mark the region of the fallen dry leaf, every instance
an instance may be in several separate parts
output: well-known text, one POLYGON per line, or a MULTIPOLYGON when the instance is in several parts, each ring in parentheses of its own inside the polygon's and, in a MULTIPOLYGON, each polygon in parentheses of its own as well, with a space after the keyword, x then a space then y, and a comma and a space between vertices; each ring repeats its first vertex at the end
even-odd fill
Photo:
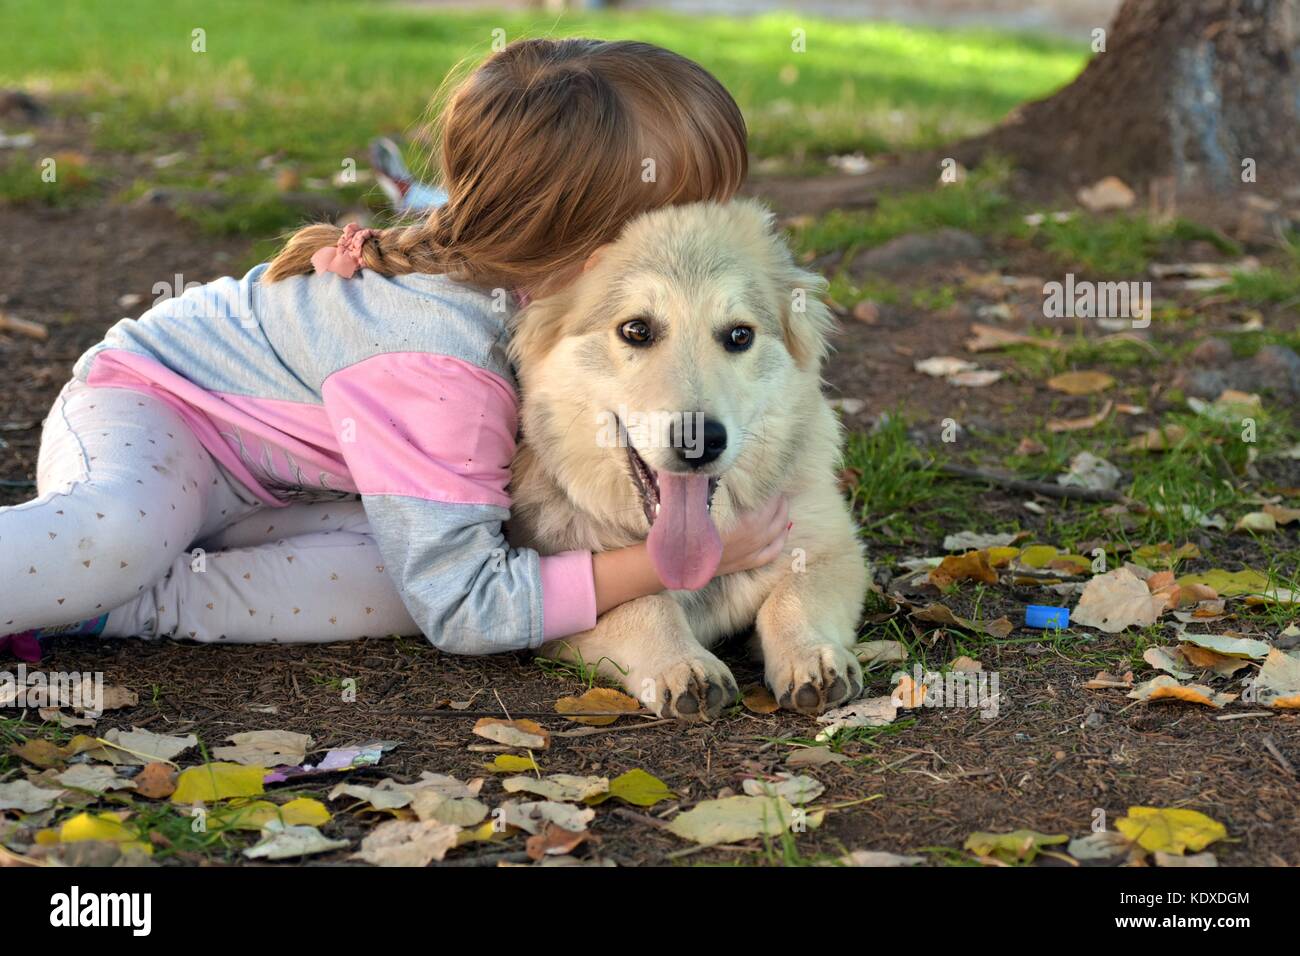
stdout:
POLYGON ((786 831, 793 819, 793 807, 781 797, 732 796, 717 800, 703 801, 691 809, 675 817, 666 828, 679 837, 706 846, 737 842, 761 836, 776 836, 786 831))
POLYGON ((1031 863, 1044 847, 1068 843, 1069 837, 1065 835, 1049 835, 1026 829, 1022 829, 1008 833, 977 832, 970 835, 962 847, 980 857, 989 857, 1007 864, 1031 863))
POLYGON ((808 804, 825 792, 825 787, 821 782, 810 776, 780 772, 771 779, 747 779, 743 781, 742 788, 745 794, 751 796, 781 796, 794 805, 808 804))
POLYGON ((270 820, 263 829, 263 838, 255 845, 244 850, 242 854, 251 859, 277 860, 298 858, 346 848, 351 844, 346 840, 333 840, 326 837, 313 825, 287 825, 278 820, 270 820))
POLYGON ((254 767, 300 766, 314 741, 309 735, 279 730, 265 730, 232 734, 227 738, 233 745, 214 748, 212 754, 217 759, 254 767))
POLYGON ((1109 416, 1114 406, 1113 401, 1107 400, 1100 411, 1092 415, 1071 419, 1049 419, 1046 426, 1048 431, 1054 433, 1063 433, 1087 430, 1095 427, 1105 421, 1109 416))
POLYGON ((1188 435, 1187 429, 1181 425, 1169 424, 1150 429, 1132 439, 1124 448, 1128 451, 1163 451, 1175 446, 1182 442, 1188 435))
POLYGON ((899 682, 894 688, 890 696, 891 702, 900 709, 913 709, 923 706, 928 688, 924 683, 917 683, 908 675, 904 674, 900 676, 899 682))
POLYGON ((1114 377, 1104 372, 1092 370, 1067 372, 1052 377, 1045 382, 1049 388, 1072 396, 1081 396, 1093 394, 1111 388, 1115 383, 1114 377))
POLYGON ((164 762, 147 763, 135 778, 136 786, 136 792, 141 796, 151 799, 161 799, 169 797, 174 793, 176 786, 176 776, 172 767, 164 762))
POLYGON ((1131 626, 1147 627, 1155 623, 1166 604, 1166 599, 1159 595, 1153 595, 1145 584, 1126 568, 1120 568, 1094 577, 1087 584, 1072 615, 1072 621, 1077 624, 1094 627, 1107 633, 1117 633, 1131 626))
POLYGON ((898 705, 889 695, 872 698, 859 699, 848 704, 823 713, 816 718, 817 722, 826 725, 816 736, 817 741, 824 741, 829 739, 840 730, 845 728, 882 726, 892 723, 896 718, 898 705))
POLYGON ((938 567, 930 571, 927 581, 942 590, 959 581, 974 580, 989 584, 996 584, 998 580, 997 573, 990 565, 987 551, 971 551, 959 556, 955 555, 946 556, 938 567))
POLYGON ((637 700, 614 688, 594 687, 578 697, 562 697, 555 703, 556 713, 565 714, 588 712, 609 713, 609 717, 571 716, 567 718, 577 723, 595 726, 606 726, 612 724, 622 715, 639 711, 642 707, 637 700))
POLYGON ((1131 698, 1149 702, 1157 700, 1178 700, 1205 705, 1218 709, 1235 699, 1238 695, 1216 692, 1207 686, 1199 684, 1180 684, 1174 677, 1163 674, 1134 688, 1127 696, 1131 698))
POLYGON ((1044 338, 1016 333, 994 326, 976 323, 971 325, 972 338, 966 340, 965 347, 968 351, 976 353, 1001 349, 1014 346, 1031 346, 1054 350, 1062 348, 1061 342, 1053 338, 1044 338))
POLYGON ((1116 829, 1146 850, 1182 855, 1188 848, 1197 853, 1213 842, 1226 838, 1227 832, 1223 824, 1197 811, 1184 809, 1133 806, 1128 808, 1127 815, 1115 821, 1116 829))
POLYGON ((432 821, 426 822, 391 820, 381 824, 363 839, 360 849, 353 857, 378 866, 424 867, 434 861, 441 861, 448 850, 457 845, 460 828, 432 821))
POLYGON ((1133 687, 1134 674, 1130 671, 1121 676, 1113 675, 1106 671, 1100 671, 1094 678, 1086 682, 1083 686, 1088 689, 1128 689, 1133 687))
POLYGON ((595 811, 588 807, 584 808, 565 803, 550 801, 536 801, 520 803, 510 802, 499 805, 500 819, 509 826, 513 826, 532 834, 537 834, 549 823, 571 831, 584 831, 595 816, 595 811))
POLYGON ((548 801, 563 802, 579 802, 609 792, 610 783, 607 777, 588 776, 584 777, 567 774, 554 774, 541 779, 525 776, 510 777, 502 781, 503 788, 509 793, 527 792, 537 795, 548 801))
POLYGON ((742 702, 746 709, 759 714, 769 714, 777 712, 780 708, 779 704, 770 690, 765 685, 756 684, 748 687, 743 693, 742 702))
POLYGON ((1112 175, 1103 178, 1094 183, 1079 190, 1076 197, 1081 205, 1090 212, 1098 213, 1121 210, 1132 207, 1136 200, 1135 192, 1121 179, 1112 175))
POLYGON ((548 749, 550 741, 550 733, 533 720, 508 720, 500 718, 480 718, 472 729, 475 734, 505 745, 533 749, 548 749))
POLYGON ((1272 648, 1267 656, 1255 681, 1257 698, 1261 704, 1274 708, 1294 710, 1300 709, 1300 657, 1272 648))
POLYGON ((547 823, 540 834, 531 835, 526 841, 525 848, 530 859, 539 860, 547 856, 566 855, 591 838, 587 831, 570 831, 556 825, 547 823))

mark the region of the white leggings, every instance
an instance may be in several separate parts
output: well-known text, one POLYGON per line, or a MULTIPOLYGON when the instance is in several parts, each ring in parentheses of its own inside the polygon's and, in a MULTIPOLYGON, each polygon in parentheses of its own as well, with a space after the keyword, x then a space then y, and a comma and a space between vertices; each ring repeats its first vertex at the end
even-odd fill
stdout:
POLYGON ((360 501, 344 500, 267 507, 220 467, 169 405, 145 393, 73 383, 64 388, 44 425, 38 464, 36 500, 0 510, 0 635, 79 622, 108 613, 105 636, 175 637, 207 642, 320 642, 419 632, 402 603, 371 534, 360 501))

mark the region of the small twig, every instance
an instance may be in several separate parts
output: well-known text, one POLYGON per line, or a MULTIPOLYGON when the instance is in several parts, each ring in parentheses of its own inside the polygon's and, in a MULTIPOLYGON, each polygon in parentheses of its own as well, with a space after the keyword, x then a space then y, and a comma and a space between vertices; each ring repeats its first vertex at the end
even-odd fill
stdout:
POLYGON ((943 464, 936 466, 941 473, 954 477, 987 482, 1014 491, 1051 497, 1092 502, 1110 502, 1133 506, 1138 503, 1117 491, 1084 488, 1076 486, 1067 486, 1010 477, 954 464, 943 464))
POLYGON ((612 808, 612 814, 635 822, 650 826, 656 829, 667 829, 668 825, 662 821, 636 812, 626 808, 620 807, 612 808))
POLYGON ((503 852, 483 854, 451 860, 446 860, 430 864, 431 867, 471 867, 494 866, 502 862, 517 863, 531 862, 528 852, 513 850, 503 852))
POLYGON ((1278 762, 1287 774, 1294 777, 1296 774, 1294 767, 1281 752, 1277 746, 1271 735, 1266 734, 1262 739, 1262 743, 1267 750, 1278 762))
POLYGON ((673 718, 658 718, 660 719, 647 720, 639 724, 623 725, 613 725, 602 727, 594 727, 578 728, 564 731, 552 732, 551 737, 573 738, 582 737, 609 732, 637 730, 673 722, 673 718))

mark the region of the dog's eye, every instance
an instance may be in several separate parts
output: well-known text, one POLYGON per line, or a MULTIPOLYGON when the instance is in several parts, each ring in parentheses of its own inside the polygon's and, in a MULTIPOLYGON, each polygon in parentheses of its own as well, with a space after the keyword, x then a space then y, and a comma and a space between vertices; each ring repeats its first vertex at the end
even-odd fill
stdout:
POLYGON ((724 338, 724 345, 727 350, 733 352, 740 352, 749 348, 754 339, 754 330, 747 326, 737 326, 726 332, 724 338))
POLYGON ((650 345, 653 339, 649 325, 643 319, 634 319, 622 324, 619 329, 620 336, 631 345, 641 347, 650 345))

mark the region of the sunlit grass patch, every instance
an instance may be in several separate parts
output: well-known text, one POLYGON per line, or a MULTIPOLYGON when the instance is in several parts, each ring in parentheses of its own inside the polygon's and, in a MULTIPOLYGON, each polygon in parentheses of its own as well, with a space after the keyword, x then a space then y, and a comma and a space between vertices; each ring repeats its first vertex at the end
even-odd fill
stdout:
MULTIPOLYGON (((247 191, 247 183, 274 177, 258 161, 269 157, 311 178, 330 179, 349 158, 364 168, 366 143, 380 133, 417 133, 445 76, 482 60, 502 30, 506 38, 579 35, 646 40, 666 46, 702 63, 730 89, 748 118, 753 156, 795 168, 821 168, 832 154, 929 147, 993 125, 1019 103, 1048 93, 1072 79, 1086 59, 1084 47, 1056 39, 988 31, 947 31, 883 23, 857 23, 783 14, 748 17, 693 17, 653 12, 588 12, 558 16, 525 11, 453 11, 404 4, 230 0, 217 5, 191 0, 160 4, 142 0, 71 0, 56 5, 10 4, 0 36, 0 83, 52 92, 56 102, 95 116, 91 134, 95 148, 140 157, 140 176, 152 183, 247 191), (165 168, 151 168, 150 156, 176 151, 185 155, 165 168)), ((265 224, 257 215, 238 213, 214 228, 253 231, 265 224)))

